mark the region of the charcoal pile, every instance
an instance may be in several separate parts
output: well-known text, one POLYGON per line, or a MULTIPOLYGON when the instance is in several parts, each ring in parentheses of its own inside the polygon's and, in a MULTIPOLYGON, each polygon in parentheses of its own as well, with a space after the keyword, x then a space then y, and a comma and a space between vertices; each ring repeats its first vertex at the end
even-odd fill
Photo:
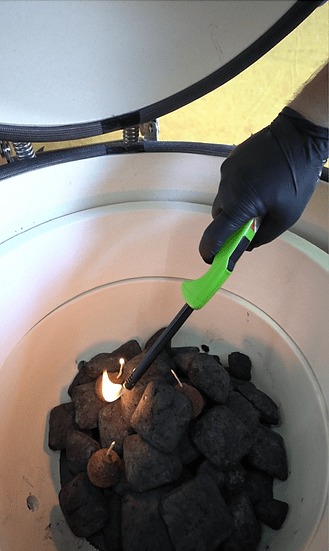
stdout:
POLYGON ((111 353, 100 353, 88 361, 80 362, 78 372, 68 390, 71 401, 52 408, 49 421, 49 448, 60 451, 61 487, 59 503, 68 525, 75 535, 86 539, 99 551, 228 551, 253 551, 258 548, 264 523, 275 530, 280 529, 288 513, 288 504, 273 498, 273 479, 286 480, 289 474, 283 438, 271 428, 280 423, 279 409, 271 398, 255 387, 251 380, 251 362, 247 356, 239 352, 229 354, 227 367, 222 365, 219 357, 211 354, 207 347, 166 347, 131 391, 125 390, 117 401, 105 402, 97 391, 97 382, 105 370, 112 381, 124 382, 140 362, 159 332, 146 343, 143 351, 136 340, 129 341, 111 353), (125 358, 124 372, 119 374, 119 358, 125 358))

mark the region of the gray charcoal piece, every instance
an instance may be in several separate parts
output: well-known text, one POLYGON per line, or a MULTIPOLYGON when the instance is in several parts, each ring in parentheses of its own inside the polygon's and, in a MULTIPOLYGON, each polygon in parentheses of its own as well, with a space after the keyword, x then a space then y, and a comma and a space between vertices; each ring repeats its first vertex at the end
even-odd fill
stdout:
POLYGON ((142 492, 158 487, 178 479, 182 471, 182 464, 177 454, 173 453, 164 453, 155 448, 149 443, 143 440, 140 435, 134 434, 126 438, 123 445, 123 455, 126 477, 129 484, 133 491, 142 492))
POLYGON ((131 418, 140 400, 143 395, 146 388, 150 381, 156 381, 162 378, 159 375, 153 374, 148 373, 147 376, 143 376, 135 385, 131 390, 125 390, 121 397, 120 402, 121 400, 122 413, 126 424, 130 426, 131 418))
POLYGON ((235 378, 246 381, 250 381, 251 377, 251 369, 252 365, 249 357, 246 355, 237 351, 232 353, 228 355, 228 363, 229 365, 228 370, 230 375, 235 378))
POLYGON ((200 465, 197 470, 197 474, 203 474, 209 476, 213 479, 217 486, 220 491, 224 488, 225 480, 226 476, 225 472, 224 472, 219 469, 212 463, 207 459, 205 459, 200 465))
POLYGON ((146 440, 159 450, 167 453, 171 452, 176 448, 182 437, 188 425, 192 415, 192 405, 189 398, 162 380, 159 380, 148 384, 142 397, 130 421, 132 427, 146 440))
POLYGON ((288 476, 288 470, 287 457, 284 442, 281 435, 268 428, 260 425, 254 432, 254 441, 251 448, 247 454, 246 459, 251 466, 281 480, 286 480, 288 476))
POLYGON ((199 352, 199 351, 198 347, 195 351, 191 351, 183 352, 176 354, 173 358, 176 368, 177 366, 178 373, 182 373, 180 374, 187 376, 189 371, 191 367, 191 365, 194 359, 199 352))
POLYGON ((102 374, 104 370, 111 372, 115 372, 119 370, 120 366, 119 359, 124 358, 126 362, 130 360, 141 352, 141 348, 139 344, 136 340, 130 340, 112 352, 103 352, 96 355, 86 363, 86 372, 91 378, 96 379, 102 374))
POLYGON ((256 551, 258 545, 261 537, 261 528, 260 523, 256 516, 252 505, 247 495, 242 493, 241 494, 232 496, 228 504, 229 511, 233 519, 234 530, 229 537, 224 541, 220 547, 220 551, 256 551))
POLYGON ((177 347, 171 347, 170 353, 172 358, 176 357, 178 355, 188 353, 198 353, 200 352, 200 348, 196 346, 179 346, 177 347))
POLYGON ((258 470, 248 470, 246 473, 246 482, 247 492, 250 499, 253 504, 260 500, 267 500, 273 498, 273 477, 268 474, 258 470))
POLYGON ((121 532, 121 505, 122 501, 120 496, 115 494, 109 488, 103 490, 107 506, 109 513, 109 519, 103 529, 103 533, 104 539, 108 549, 111 551, 122 551, 121 532))
POLYGON ((73 533, 78 537, 83 537, 88 538, 103 528, 108 520, 109 516, 107 505, 100 489, 96 487, 90 482, 86 472, 78 474, 74 479, 62 488, 59 494, 59 503, 67 523, 73 533))
POLYGON ((48 444, 50 449, 55 450, 61 450, 65 449, 66 445, 66 436, 68 431, 74 428, 78 428, 78 427, 74 420, 74 408, 72 402, 57 405, 51 410, 49 420, 49 425, 48 444))
POLYGON ((282 527, 288 513, 289 507, 287 503, 279 500, 272 499, 258 501, 254 506, 255 512, 259 520, 266 525, 273 529, 278 530, 282 527))
POLYGON ((98 442, 89 436, 79 431, 71 429, 73 430, 68 431, 66 439, 66 457, 69 470, 75 475, 87 469, 87 465, 91 455, 101 448, 98 442))
MULTIPOLYGON (((146 342, 144 346, 144 350, 149 350, 158 339, 164 331, 166 328, 167 327, 163 327, 156 331, 146 342)), ((170 349, 170 343, 169 341, 166 345, 165 349, 170 349)))
POLYGON ((72 396, 72 401, 74 406, 75 416, 75 421, 80 429, 93 429, 97 427, 98 417, 99 411, 106 406, 106 402, 104 402, 97 397, 95 393, 95 383, 89 383, 75 387, 72 396))
POLYGON ((201 391, 207 396, 219 404, 224 404, 227 400, 230 384, 230 378, 227 371, 214 357, 204 353, 200 353, 195 356, 188 373, 189 378, 194 386, 201 391))
POLYGON ((164 493, 160 488, 139 494, 126 495, 122 501, 122 537, 123 551, 175 551, 170 540, 165 523, 159 513, 159 507, 160 499, 164 493))
POLYGON ((225 473, 225 481, 224 485, 223 494, 225 500, 236 494, 238 494, 247 491, 247 474, 245 470, 239 462, 225 473))
POLYGON ((71 398, 73 393, 73 392, 76 387, 80 385, 89 383, 93 382, 94 379, 89 376, 87 372, 86 363, 83 364, 83 365, 76 375, 68 389, 68 393, 71 398))
POLYGON ((122 413, 122 409, 121 400, 117 400, 111 403, 110 403, 100 410, 98 417, 98 424, 101 447, 104 448, 109 447, 114 440, 115 442, 114 450, 120 455, 122 455, 123 449, 123 443, 126 437, 135 431, 126 423, 122 413))
POLYGON ((201 452, 215 465, 220 469, 225 469, 238 463, 247 453, 250 450, 253 443, 253 437, 245 424, 240 421, 226 406, 215 406, 206 412, 196 423, 192 431, 192 440, 201 452))
POLYGON ((279 411, 277 406, 275 403, 268 395, 256 388, 254 384, 250 382, 241 382, 236 385, 236 390, 246 398, 255 408, 259 410, 261 417, 260 416, 261 421, 265 423, 277 425, 279 423, 280 419, 279 411))
POLYGON ((218 489, 211 478, 205 475, 198 475, 191 480, 182 485, 163 497, 160 511, 167 526, 175 551, 215 551, 223 540, 228 537, 232 530, 232 520, 225 503, 218 489))
POLYGON ((238 392, 230 391, 227 400, 225 404, 247 427, 252 433, 259 424, 260 422, 260 412, 243 396, 238 392))
POLYGON ((178 445, 176 450, 178 454, 183 465, 187 465, 199 457, 200 457, 201 453, 191 440, 188 429, 183 433, 183 436, 178 445))

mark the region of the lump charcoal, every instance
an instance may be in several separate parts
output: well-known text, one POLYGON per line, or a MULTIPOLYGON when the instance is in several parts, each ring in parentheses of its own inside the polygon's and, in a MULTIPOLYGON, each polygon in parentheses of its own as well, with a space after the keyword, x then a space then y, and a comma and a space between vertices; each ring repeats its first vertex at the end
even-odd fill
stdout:
POLYGON ((74 534, 78 537, 83 537, 87 538, 99 531, 105 526, 109 516, 106 502, 100 489, 95 487, 89 480, 86 472, 78 474, 72 481, 62 488, 59 494, 59 503, 67 523, 74 534))
POLYGON ((72 396, 72 400, 75 412, 75 421, 80 429, 92 429, 97 427, 98 414, 100 410, 106 406, 106 403, 98 398, 95 393, 95 382, 77 386, 74 390, 72 396))
POLYGON ((213 463, 220 469, 225 469, 238 463, 246 454, 251 448, 253 441, 253 437, 247 427, 225 406, 215 406, 206 412, 201 418, 197 420, 191 435, 193 441, 200 451, 213 463))
POLYGON ((247 399, 242 396, 239 392, 231 391, 225 404, 246 426, 253 433, 255 429, 260 423, 260 413, 247 399))
POLYGON ((209 397, 219 404, 224 404, 226 401, 228 396, 230 381, 229 375, 227 371, 214 357, 204 353, 200 353, 195 356, 188 373, 189 378, 194 386, 203 392, 209 397))
POLYGON ((104 370, 111 372, 116 372, 119 368, 119 358, 124 358, 126 362, 130 360, 141 352, 141 348, 139 344, 136 340, 130 340, 112 352, 108 353, 108 352, 99 353, 89 360, 86 365, 86 372, 91 378, 96 379, 101 376, 104 370))
POLYGON ((103 529, 103 533, 104 539, 108 549, 111 551, 122 551, 121 534, 121 497, 112 492, 110 489, 104 489, 103 492, 106 502, 109 513, 109 519, 103 529))
POLYGON ((68 393, 71 398, 73 393, 73 392, 76 387, 80 385, 89 383, 93 382, 93 378, 89 376, 87 372, 86 364, 85 361, 83 365, 80 369, 74 378, 71 384, 68 389, 68 393))
POLYGON ((181 461, 183 465, 189 464, 200 456, 200 452, 193 443, 190 437, 188 429, 184 434, 177 447, 177 452, 181 461))
POLYGON ((250 381, 251 377, 251 363, 250 358, 246 355, 242 353, 238 352, 234 352, 228 355, 228 371, 231 376, 237 379, 246 381, 250 381))
POLYGON ((276 530, 280 529, 284 522, 286 518, 289 508, 287 503, 279 500, 272 499, 258 501, 254 506, 255 512, 259 520, 263 523, 271 528, 276 530))
POLYGON ((66 456, 69 470, 76 475, 80 472, 87 470, 87 464, 92 454, 101 448, 98 442, 89 436, 79 431, 71 429, 73 430, 68 431, 66 441, 66 456))
POLYGON ((48 444, 50 449, 55 450, 61 450, 65 449, 66 443, 66 438, 67 432, 71 429, 75 428, 79 428, 75 422, 74 417, 74 409, 73 404, 70 402, 56 406, 51 410, 49 420, 49 427, 48 444))
POLYGON ((207 459, 205 459, 200 465, 197 471, 197 474, 203 474, 209 476, 213 479, 217 486, 220 491, 224 488, 225 480, 226 476, 224 472, 219 469, 212 463, 207 459))
POLYGON ((160 490, 153 490, 139 494, 133 494, 125 496, 122 501, 122 537, 123 551, 175 551, 169 538, 165 523, 159 513, 159 507, 160 499, 164 492, 160 490))
POLYGON ((98 424, 101 447, 104 448, 109 448, 113 441, 115 441, 114 450, 121 456, 123 449, 123 442, 125 438, 134 432, 130 425, 125 422, 122 412, 121 400, 117 400, 111 403, 110 403, 100 410, 98 417, 98 424))
POLYGON ((251 466, 281 480, 286 480, 288 476, 288 471, 287 458, 283 438, 279 434, 268 428, 260 425, 254 432, 254 441, 251 448, 247 454, 246 459, 251 466))
POLYGON ((247 400, 251 402, 254 407, 259 410, 261 416, 260 418, 262 422, 271 424, 276 425, 279 423, 280 419, 279 411, 277 406, 275 403, 268 395, 256 388, 254 384, 250 382, 243 382, 237 384, 237 391, 244 396, 247 400))
POLYGON ((246 490, 250 499, 253 504, 260 500, 267 500, 273 498, 273 477, 266 473, 258 470, 248 470, 246 473, 246 490))
POLYGON ((159 450, 168 453, 172 451, 176 448, 184 433, 192 416, 192 406, 191 401, 187 397, 162 380, 149 383, 130 421, 131 425, 136 431, 141 436, 159 450))
POLYGON ((211 478, 205 475, 198 475, 192 479, 163 497, 160 512, 167 526, 175 551, 215 551, 223 540, 228 537, 232 530, 232 521, 226 505, 219 491, 211 478))
POLYGON ((127 481, 133 490, 139 492, 143 492, 163 485, 178 479, 182 470, 182 464, 176 453, 164 453, 155 448, 149 443, 143 440, 140 435, 136 434, 127 437, 124 442, 123 447, 123 456, 127 481))
POLYGON ((242 493, 241 494, 232 496, 228 503, 228 508, 233 520, 233 531, 229 537, 224 541, 220 547, 220 551, 255 551, 259 543, 261 536, 261 528, 260 523, 256 516, 252 505, 247 495, 242 493))

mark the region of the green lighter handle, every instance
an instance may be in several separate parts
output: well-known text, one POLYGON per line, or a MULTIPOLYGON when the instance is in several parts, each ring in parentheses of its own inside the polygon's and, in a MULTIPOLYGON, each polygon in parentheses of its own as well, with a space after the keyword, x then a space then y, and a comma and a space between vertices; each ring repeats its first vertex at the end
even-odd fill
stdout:
POLYGON ((226 240, 215 257, 210 268, 204 275, 197 279, 184 281, 182 285, 182 294, 187 304, 194 309, 200 309, 206 304, 219 289, 227 279, 232 272, 236 262, 251 242, 257 230, 258 220, 254 218, 237 230, 226 240))

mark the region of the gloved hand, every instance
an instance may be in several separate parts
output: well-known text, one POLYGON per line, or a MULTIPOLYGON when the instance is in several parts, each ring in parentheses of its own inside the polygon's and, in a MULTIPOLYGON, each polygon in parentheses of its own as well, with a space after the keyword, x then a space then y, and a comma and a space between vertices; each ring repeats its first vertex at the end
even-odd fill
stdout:
POLYGON ((262 223, 248 250, 273 240, 294 224, 302 214, 315 189, 328 155, 328 129, 315 124, 287 106, 270 125, 252 136, 234 149, 222 165, 220 186, 212 208, 213 221, 206 229, 200 242, 199 251, 205 262, 210 263, 222 245, 233 232, 254 217, 262 216, 262 223))

